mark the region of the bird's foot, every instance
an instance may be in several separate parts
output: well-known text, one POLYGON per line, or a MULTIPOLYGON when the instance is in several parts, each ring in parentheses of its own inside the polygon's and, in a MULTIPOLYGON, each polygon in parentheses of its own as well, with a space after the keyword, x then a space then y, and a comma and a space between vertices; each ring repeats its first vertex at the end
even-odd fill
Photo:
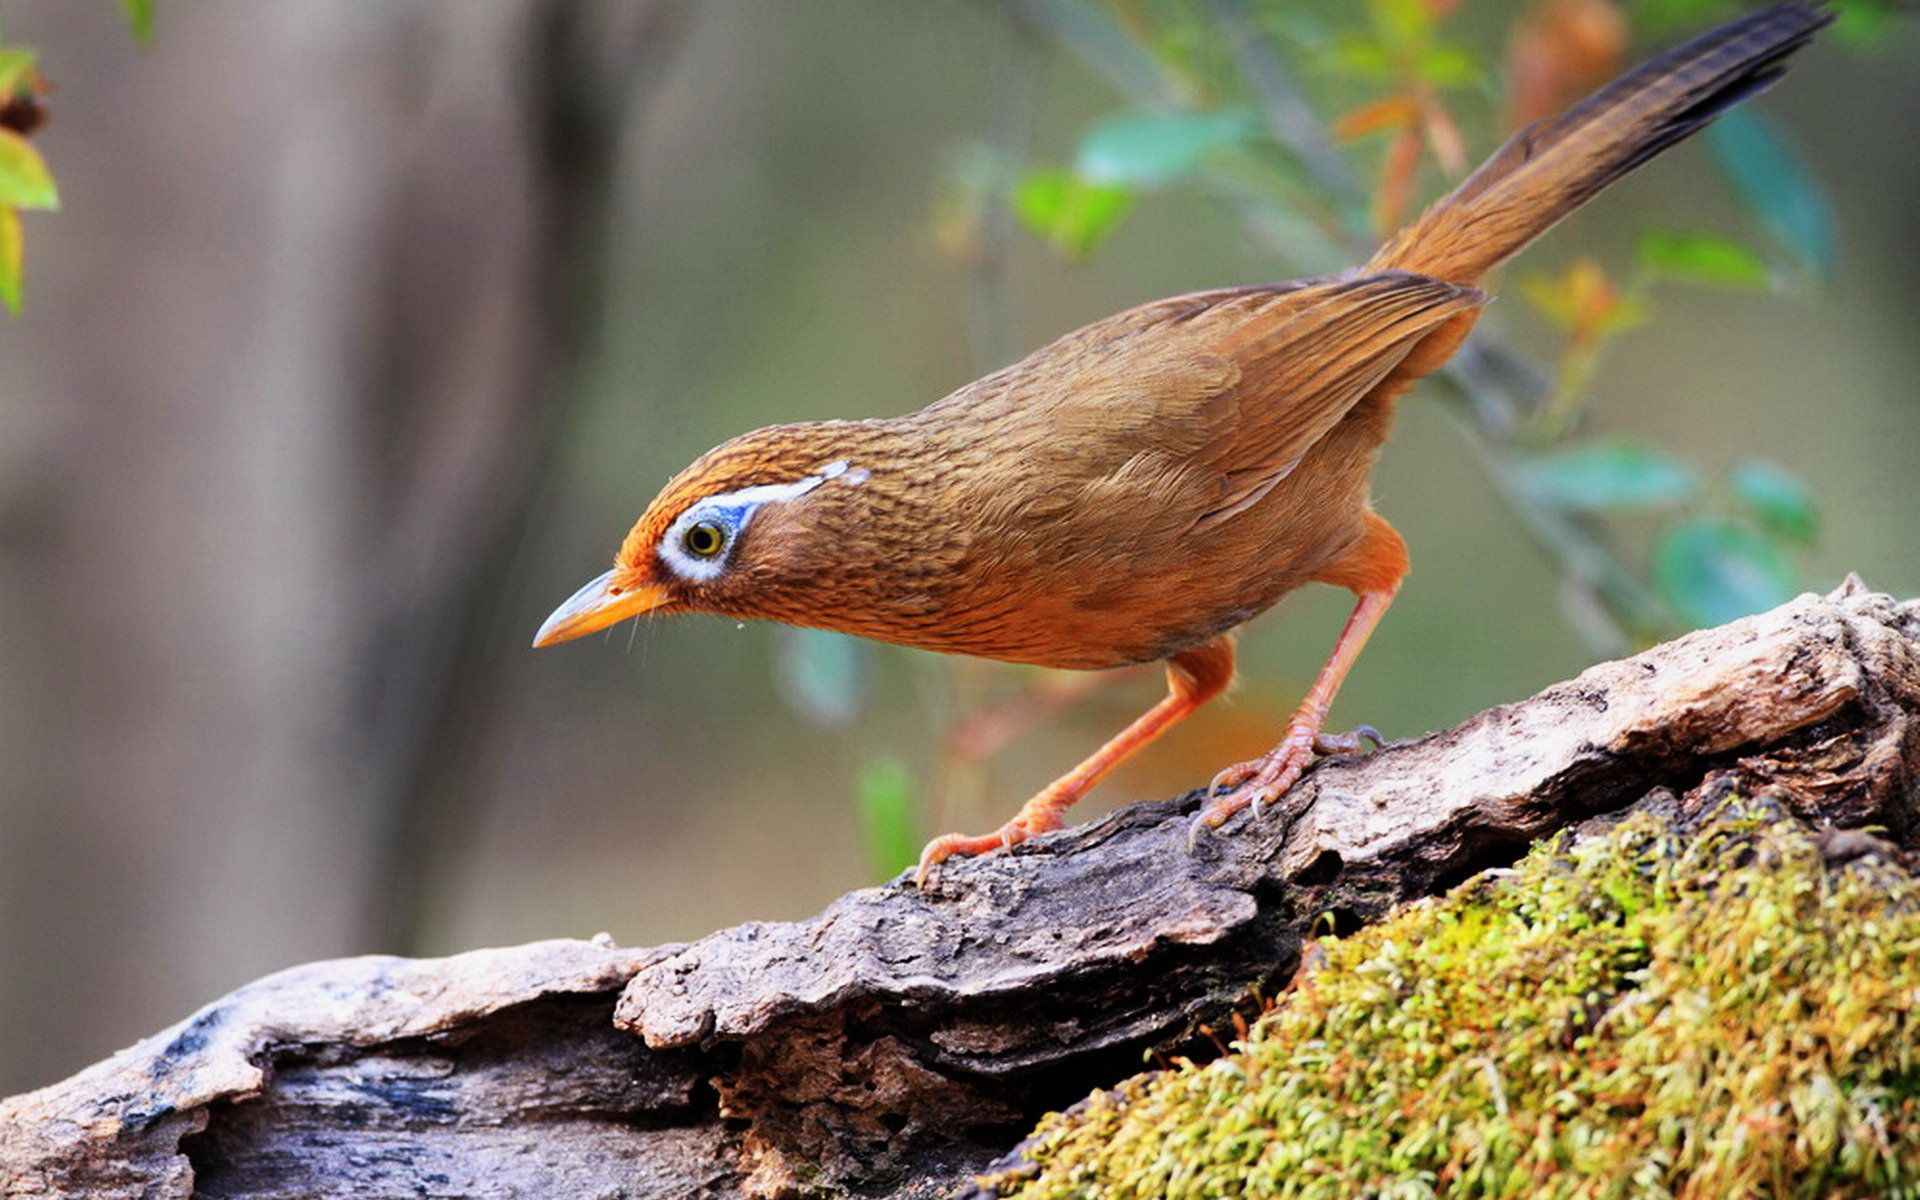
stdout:
POLYGON ((1319 758, 1360 752, 1369 741, 1376 750, 1384 745, 1384 739, 1373 726, 1363 725, 1343 734, 1324 734, 1314 722, 1295 718, 1279 746, 1260 758, 1228 766, 1216 775, 1207 789, 1212 799, 1194 819, 1189 829, 1189 846, 1195 846, 1202 835, 1218 829, 1241 810, 1251 805, 1257 819, 1265 807, 1285 796, 1305 772, 1319 758))
POLYGON ((933 868, 950 857, 974 857, 1008 849, 1035 836, 1061 828, 1062 824, 1058 811, 1048 806, 1029 804, 1018 814, 993 833, 977 836, 947 834, 930 841, 922 851, 915 877, 916 887, 924 887, 933 868))

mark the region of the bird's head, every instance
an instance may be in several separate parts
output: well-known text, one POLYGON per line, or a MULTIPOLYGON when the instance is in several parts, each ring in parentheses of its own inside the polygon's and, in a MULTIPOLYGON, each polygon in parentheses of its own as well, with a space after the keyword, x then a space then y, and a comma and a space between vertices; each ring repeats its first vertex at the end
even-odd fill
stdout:
POLYGON ((872 422, 824 422, 766 428, 738 437, 707 453, 669 481, 627 534, 612 568, 584 586, 549 616, 534 638, 536 648, 568 641, 645 613, 706 612, 816 624, 808 618, 845 536, 857 533, 862 513, 858 495, 871 478, 872 422))

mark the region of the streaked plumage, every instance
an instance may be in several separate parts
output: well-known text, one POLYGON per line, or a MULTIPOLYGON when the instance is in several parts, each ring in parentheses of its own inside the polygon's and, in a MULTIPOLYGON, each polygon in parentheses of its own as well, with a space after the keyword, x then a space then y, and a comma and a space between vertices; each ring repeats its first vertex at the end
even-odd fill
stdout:
POLYGON ((1473 174, 1355 270, 1329 277, 1197 293, 1144 304, 1076 331, 906 417, 781 425, 744 434, 701 457, 668 484, 629 533, 612 570, 554 613, 535 644, 563 640, 638 611, 704 611, 826 628, 917 647, 1055 667, 1094 669, 1168 659, 1171 697, 987 838, 946 837, 929 846, 922 870, 953 853, 980 853, 1059 825, 1059 813, 1116 763, 1224 687, 1233 674, 1230 631, 1310 580, 1351 588, 1361 599, 1332 657, 1274 754, 1222 773, 1237 789, 1203 814, 1215 826, 1250 801, 1282 794, 1311 760, 1332 695, 1406 573, 1405 545, 1369 505, 1368 480, 1399 395, 1453 354, 1486 303, 1479 279, 1611 182, 1779 77, 1786 59, 1832 18, 1822 4, 1786 3, 1718 28, 1644 65, 1558 117, 1519 132, 1473 174), (696 554, 690 521, 723 550, 696 554))

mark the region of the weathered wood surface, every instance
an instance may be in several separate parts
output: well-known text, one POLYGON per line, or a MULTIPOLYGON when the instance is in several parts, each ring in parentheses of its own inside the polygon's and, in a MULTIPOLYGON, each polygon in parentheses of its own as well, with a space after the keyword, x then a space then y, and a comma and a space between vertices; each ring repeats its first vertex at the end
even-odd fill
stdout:
POLYGON ((366 958, 309 964, 262 980, 62 1083, 0 1103, 0 1195, 100 1197, 525 1196, 939 1195, 1015 1144, 1036 1115, 1140 1069, 1143 1051, 1177 1049, 1257 988, 1284 987, 1307 935, 1375 919, 1395 904, 1511 861, 1534 839, 1663 790, 1690 804, 1717 787, 1776 788, 1802 814, 1841 829, 1877 823, 1911 846, 1920 773, 1920 602, 1898 603, 1850 581, 1841 589, 1611 663, 1442 733, 1315 769, 1297 794, 1296 819, 1240 820, 1190 852, 1186 826, 1199 797, 1143 805, 989 859, 949 863, 925 894, 899 882, 847 894, 812 921, 737 926, 688 945, 633 950, 606 941, 551 941, 436 960, 366 958))

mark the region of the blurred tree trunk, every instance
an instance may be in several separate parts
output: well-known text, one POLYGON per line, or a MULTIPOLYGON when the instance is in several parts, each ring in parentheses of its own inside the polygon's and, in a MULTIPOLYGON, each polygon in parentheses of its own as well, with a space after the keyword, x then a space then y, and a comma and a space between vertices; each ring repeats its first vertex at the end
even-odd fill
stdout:
POLYGON ((0 746, 11 791, 0 810, 0 957, 14 966, 0 996, 0 1027, 31 1011, 39 1040, 6 1048, 0 1091, 43 1080, 107 1048, 65 1034, 104 1025, 132 1035, 154 1010, 177 1007, 293 957, 412 946, 421 850, 461 760, 459 734, 489 656, 460 649, 493 628, 486 584, 525 532, 537 482, 570 396, 570 373, 597 312, 606 203, 622 165, 622 130, 670 63, 688 9, 680 0, 266 5, 229 0, 164 8, 157 44, 137 53, 107 5, 46 5, 9 12, 9 35, 41 45, 60 92, 44 145, 58 168, 70 218, 32 226, 28 315, 0 330, 7 394, 0 398, 0 562, 25 585, 0 594, 0 746), (163 929, 230 930, 197 969, 127 978, 163 929), (74 894, 76 879, 111 879, 109 894, 74 894))

